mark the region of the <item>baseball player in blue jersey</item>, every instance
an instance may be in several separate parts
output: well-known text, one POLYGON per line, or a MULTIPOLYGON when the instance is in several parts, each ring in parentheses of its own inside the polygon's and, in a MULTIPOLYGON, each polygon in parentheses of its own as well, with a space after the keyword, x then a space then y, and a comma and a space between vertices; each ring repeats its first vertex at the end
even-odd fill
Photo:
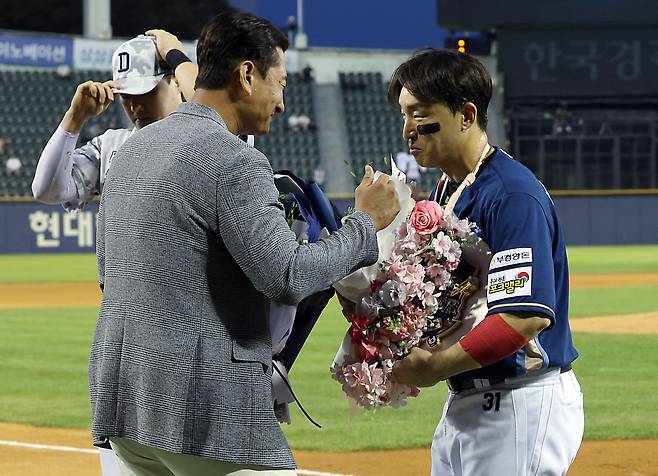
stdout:
POLYGON ((432 443, 432 475, 565 475, 580 446, 584 429, 583 398, 571 365, 578 355, 572 342, 568 319, 569 282, 566 249, 560 225, 551 197, 532 173, 503 150, 489 144, 486 131, 488 105, 492 89, 491 78, 482 64, 470 55, 431 48, 417 52, 394 72, 389 90, 389 100, 400 107, 404 122, 403 135, 420 166, 441 168, 445 173, 430 198, 454 207, 457 216, 475 222, 482 247, 475 264, 482 290, 473 297, 478 303, 464 306, 471 314, 455 332, 435 346, 418 347, 395 365, 394 374, 400 382, 429 387, 446 378, 450 392, 432 443))

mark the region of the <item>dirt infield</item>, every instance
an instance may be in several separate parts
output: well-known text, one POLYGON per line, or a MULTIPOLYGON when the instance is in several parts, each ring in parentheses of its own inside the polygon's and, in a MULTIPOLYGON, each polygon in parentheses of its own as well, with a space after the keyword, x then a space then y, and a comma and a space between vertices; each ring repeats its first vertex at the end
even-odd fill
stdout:
MULTIPOLYGON (((33 284, 0 284, 0 309, 45 307, 98 306, 101 298, 100 291, 96 283, 37 283, 33 284)), ((570 326, 574 332, 619 333, 634 334, 658 334, 658 312, 636 314, 620 316, 610 316, 573 319, 570 326)), ((658 273, 631 273, 609 274, 575 273, 570 276, 571 288, 602 288, 609 287, 653 285, 658 284, 658 273)))
MULTIPOLYGON (((53 476, 100 476, 98 457, 90 445, 90 436, 87 430, 41 428, 0 422, 0 476, 27 476, 47 474, 53 476), (48 446, 40 448, 34 445, 48 446)), ((429 475, 430 463, 429 448, 407 450, 355 452, 349 453, 294 451, 300 470, 300 474, 374 476, 429 475)), ((584 441, 569 476, 641 476, 658 475, 658 440, 631 440, 627 441, 584 441)), ((0 308, 96 306, 100 303, 100 293, 96 283, 64 283, 60 284, 0 284, 0 308)), ((570 324, 574 332, 658 334, 658 312, 640 314, 573 319, 570 324)), ((628 287, 658 284, 658 273, 610 274, 595 274, 582 273, 571 275, 571 287, 576 288, 628 287)))
POLYGON ((649 286, 658 284, 658 273, 645 272, 647 273, 570 273, 570 288, 589 288, 626 287, 649 286))
MULTIPOLYGON (((97 454, 66 451, 62 449, 31 448, 19 446, 7 446, 7 442, 28 443, 34 445, 48 445, 89 450, 89 433, 85 430, 71 430, 40 428, 21 425, 0 423, 0 474, 4 476, 30 476, 46 474, 50 476, 100 476, 97 454)), ((411 450, 352 452, 320 452, 294 451, 301 474, 312 474, 311 471, 329 473, 336 475, 375 476, 405 476, 429 474, 430 458, 429 449, 409 449, 411 450)), ((658 442, 651 440, 636 440, 632 441, 585 441, 569 473, 570 476, 646 476, 658 474, 658 456, 655 451, 658 442)))
POLYGON ((32 284, 0 284, 0 308, 27 308, 50 307, 93 306, 99 306, 101 299, 101 293, 97 283, 36 283, 32 284))
MULTIPOLYGON (((44 283, 22 284, 0 284, 0 308, 58 307, 83 306, 95 306, 100 303, 101 295, 97 283, 44 283)), ((587 288, 626 287, 658 285, 658 273, 612 273, 608 274, 590 273, 571 273, 570 278, 570 287, 575 288, 587 288)))
POLYGON ((570 319, 570 329, 574 332, 617 334, 658 334, 658 312, 650 312, 648 313, 642 313, 617 316, 610 316, 570 319))

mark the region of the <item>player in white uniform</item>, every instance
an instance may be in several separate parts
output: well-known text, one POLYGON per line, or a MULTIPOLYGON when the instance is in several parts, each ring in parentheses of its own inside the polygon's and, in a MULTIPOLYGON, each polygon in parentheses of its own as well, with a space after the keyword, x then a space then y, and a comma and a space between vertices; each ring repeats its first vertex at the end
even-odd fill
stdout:
MULTIPOLYGON (((62 204, 69 211, 79 210, 101 193, 107 172, 116 152, 135 130, 163 118, 173 112, 181 102, 181 93, 188 99, 193 95, 197 71, 196 65, 185 59, 181 42, 173 35, 163 30, 149 30, 146 36, 139 36, 119 46, 114 53, 112 62, 113 80, 102 83, 90 81, 78 85, 70 106, 59 126, 44 149, 38 163, 32 187, 35 199, 48 204, 62 204), (75 148, 80 130, 89 118, 102 114, 115 99, 114 93, 119 93, 126 113, 134 125, 133 129, 112 129, 92 139, 80 148, 75 148), (173 63, 172 67, 161 58, 167 58, 173 63)), ((101 470, 104 476, 121 476, 113 450, 100 448, 101 470)))
POLYGON ((192 96, 198 67, 184 57, 182 44, 174 35, 162 30, 149 30, 146 36, 139 36, 120 45, 114 53, 112 61, 113 79, 103 83, 88 81, 79 85, 59 126, 45 147, 38 162, 32 187, 35 200, 51 204, 63 204, 67 210, 79 210, 102 191, 106 173, 117 150, 135 130, 165 117, 175 110, 181 102, 181 91, 187 100, 192 96), (88 119, 102 114, 115 99, 114 93, 119 93, 124 110, 134 125, 134 129, 112 129, 92 139, 82 147, 75 149, 80 131, 88 119), (161 59, 169 57, 174 64, 174 69, 161 59))

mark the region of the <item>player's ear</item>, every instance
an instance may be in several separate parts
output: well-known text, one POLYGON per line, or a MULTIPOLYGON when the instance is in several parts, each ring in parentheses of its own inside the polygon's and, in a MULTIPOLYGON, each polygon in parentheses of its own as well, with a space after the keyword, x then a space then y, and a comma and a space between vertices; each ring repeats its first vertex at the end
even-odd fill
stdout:
POLYGON ((467 101, 462 105, 461 112, 461 130, 464 131, 468 130, 476 122, 478 113, 476 105, 473 102, 467 101))
POLYGON ((238 65, 237 70, 237 77, 239 84, 241 90, 244 95, 248 96, 252 94, 254 89, 256 70, 255 64, 251 61, 245 60, 238 65))

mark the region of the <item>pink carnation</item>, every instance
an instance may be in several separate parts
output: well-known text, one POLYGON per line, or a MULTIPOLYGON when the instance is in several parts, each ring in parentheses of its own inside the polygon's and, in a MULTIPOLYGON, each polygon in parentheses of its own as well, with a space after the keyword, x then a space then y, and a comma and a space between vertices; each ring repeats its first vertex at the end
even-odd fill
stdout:
POLYGON ((383 369, 377 368, 377 364, 368 365, 366 362, 360 362, 347 366, 344 370, 345 379, 347 384, 351 387, 361 386, 365 388, 367 392, 372 392, 377 386, 383 384, 383 369))
POLYGON ((411 397, 416 397, 419 393, 419 388, 413 387, 389 380, 387 383, 386 394, 388 402, 392 407, 397 408, 406 404, 406 398, 411 397))
POLYGON ((402 323, 409 338, 415 338, 417 332, 422 331, 425 325, 425 314, 423 309, 411 303, 407 303, 403 308, 403 312, 402 323))
POLYGON ((402 282, 406 287, 407 291, 407 295, 415 294, 420 286, 422 285, 425 275, 425 270, 421 264, 409 264, 405 267, 406 269, 406 274, 402 277, 402 282))
POLYGON ((444 255, 449 262, 458 262, 461 257, 462 252, 459 243, 456 241, 452 241, 448 250, 444 255))
POLYGON ((451 238, 442 231, 437 234, 437 235, 432 241, 432 246, 434 249, 437 256, 438 257, 446 256, 451 250, 454 242, 451 238))
POLYGON ((463 239, 467 237, 470 234, 472 226, 467 219, 460 220, 456 215, 452 214, 445 216, 445 228, 452 231, 458 238, 463 239))
POLYGON ((437 289, 442 291, 446 289, 449 285, 451 276, 449 271, 443 266, 439 264, 432 264, 428 269, 428 274, 432 279, 437 289))
POLYGON ((396 254, 412 254, 425 246, 425 242, 426 240, 424 236, 419 234, 414 227, 404 221, 397 230, 397 238, 393 252, 396 254))
POLYGON ((388 278, 393 279, 400 275, 404 274, 404 268, 405 264, 401 256, 393 252, 391 256, 387 262, 385 262, 383 268, 385 273, 388 278))
POLYGON ((459 261, 450 261, 445 264, 446 269, 450 272, 456 270, 459 264, 459 261))
POLYGON ((420 287, 418 291, 417 296, 421 301, 426 309, 429 308, 435 307, 438 305, 436 297, 434 295, 435 287, 434 283, 430 282, 424 282, 420 287))
POLYGON ((404 285, 406 295, 412 295, 416 294, 425 277, 425 271, 423 266, 418 258, 411 258, 406 261, 401 261, 403 260, 397 255, 385 270, 387 277, 404 285))

